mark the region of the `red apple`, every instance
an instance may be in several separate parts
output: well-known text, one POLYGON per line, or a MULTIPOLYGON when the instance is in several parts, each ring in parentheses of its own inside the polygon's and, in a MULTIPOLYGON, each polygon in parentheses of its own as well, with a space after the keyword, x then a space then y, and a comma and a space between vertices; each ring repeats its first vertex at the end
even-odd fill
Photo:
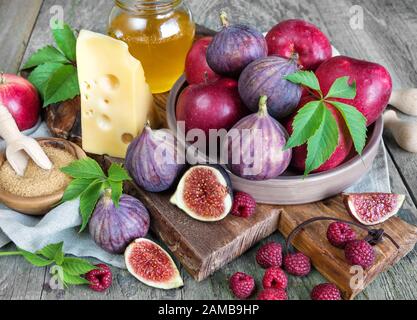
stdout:
POLYGON ((392 92, 392 80, 390 74, 383 66, 373 63, 359 60, 344 56, 339 56, 330 59, 322 64, 317 70, 316 74, 318 78, 324 95, 326 95, 334 82, 339 77, 350 76, 350 83, 357 82, 357 94, 355 100, 334 99, 354 106, 367 118, 367 126, 371 125, 380 117, 387 106, 392 92))
POLYGON ((291 19, 282 22, 272 28, 267 35, 266 38, 268 44, 269 56, 274 54, 288 59, 292 57, 296 54, 298 55, 298 63, 306 70, 315 70, 326 60, 332 57, 332 48, 330 42, 324 33, 314 25, 303 20, 291 19))
POLYGON ((0 103, 4 105, 9 111, 15 120, 20 131, 23 131, 29 129, 35 126, 40 116, 40 100, 36 89, 30 82, 23 78, 12 74, 0 74, 0 103))
MULTIPOLYGON (((328 171, 342 164, 349 156, 352 150, 353 142, 343 117, 333 106, 326 104, 334 116, 338 124, 339 130, 339 142, 337 148, 330 158, 321 166, 317 169, 313 171, 315 173, 328 171)), ((305 172, 305 163, 307 156, 307 144, 299 147, 293 148, 292 167, 301 172, 305 172)), ((293 132, 293 127, 292 127, 295 115, 295 114, 285 122, 285 126, 290 136, 293 132)), ((299 109, 309 102, 316 99, 310 96, 304 96, 300 102, 299 109)))
POLYGON ((206 55, 207 49, 209 45, 213 39, 212 37, 205 37, 195 42, 195 43, 189 52, 187 56, 186 61, 185 73, 186 79, 189 84, 197 84, 201 83, 214 81, 222 78, 214 72, 209 66, 207 62, 206 55))
POLYGON ((188 86, 181 94, 178 100, 176 113, 177 121, 185 121, 185 128, 187 133, 192 129, 199 129, 203 130, 208 138, 210 129, 224 129, 229 130, 241 119, 248 114, 247 108, 243 105, 238 92, 238 82, 232 79, 222 78, 222 79, 212 82, 188 86))

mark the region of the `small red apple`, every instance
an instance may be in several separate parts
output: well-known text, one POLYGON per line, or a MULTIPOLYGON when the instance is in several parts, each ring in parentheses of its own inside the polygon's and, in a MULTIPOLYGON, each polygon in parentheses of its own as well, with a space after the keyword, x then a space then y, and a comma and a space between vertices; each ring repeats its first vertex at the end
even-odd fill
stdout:
POLYGON ((36 89, 30 82, 23 78, 12 74, 0 74, 0 103, 4 105, 9 111, 15 120, 20 131, 23 131, 31 128, 35 126, 40 116, 40 100, 36 89))
MULTIPOLYGON (((348 158, 351 153, 353 142, 343 117, 335 108, 327 103, 327 106, 335 117, 339 128, 339 142, 337 148, 330 158, 321 166, 317 169, 313 171, 313 173, 324 172, 335 168, 344 162, 348 158)), ((307 156, 307 144, 299 147, 293 148, 293 155, 291 165, 293 168, 301 172, 305 172, 305 163, 307 156)), ((293 132, 293 122, 296 114, 294 114, 284 124, 290 136, 293 132)), ((299 109, 309 102, 316 99, 310 96, 304 96, 300 102, 299 109)))
POLYGON ((213 81, 220 79, 221 77, 212 70, 209 66, 207 62, 206 55, 207 49, 209 45, 213 39, 212 37, 205 37, 195 42, 195 43, 188 53, 186 60, 186 64, 185 73, 186 79, 189 84, 196 84, 213 81))
POLYGON ((177 121, 185 121, 185 125, 186 133, 193 129, 199 129, 203 130, 208 138, 210 129, 224 129, 229 130, 241 119, 248 114, 247 108, 243 105, 238 92, 238 81, 231 79, 223 78, 213 82, 187 86, 181 94, 178 100, 176 113, 177 121))
POLYGON ((297 54, 299 59, 299 64, 306 70, 315 70, 326 60, 332 57, 332 48, 330 42, 324 33, 314 25, 303 20, 291 19, 282 22, 278 24, 270 30, 266 37, 267 43, 268 43, 269 55, 278 55, 285 58, 290 58, 297 54))
POLYGON ((322 64, 317 70, 316 74, 319 80, 323 94, 326 95, 336 79, 346 76, 350 76, 350 83, 356 81, 357 87, 357 94, 355 100, 337 99, 333 99, 341 102, 352 105, 358 109, 367 119, 367 126, 371 125, 380 117, 387 106, 392 93, 392 80, 388 71, 382 66, 378 64, 359 60, 344 56, 339 56, 330 59, 322 64))

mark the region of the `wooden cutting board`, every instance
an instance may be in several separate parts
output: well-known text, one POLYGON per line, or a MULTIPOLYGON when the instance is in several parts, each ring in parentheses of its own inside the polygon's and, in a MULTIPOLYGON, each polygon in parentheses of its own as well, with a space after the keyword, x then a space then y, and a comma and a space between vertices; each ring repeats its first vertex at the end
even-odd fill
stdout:
MULTIPOLYGON (((278 230, 285 236, 301 223, 313 217, 323 216, 350 220, 340 196, 313 204, 287 207, 280 206, 258 205, 256 214, 251 219, 243 219, 230 216, 222 221, 214 223, 205 223, 194 220, 177 208, 168 202, 174 190, 159 194, 146 193, 131 182, 125 185, 125 192, 138 197, 149 210, 152 217, 152 230, 161 239, 194 279, 200 281, 205 279, 228 263, 241 255, 259 241, 266 238, 278 230)), ((325 234, 329 222, 317 222, 307 227, 296 236, 293 243, 297 249, 312 258, 313 265, 331 282, 335 283, 342 291, 345 299, 352 299, 380 274, 397 262, 413 249, 417 239, 417 229, 396 217, 381 226, 401 245, 399 251, 387 239, 376 247, 377 255, 376 265, 364 273, 363 288, 351 288, 350 284, 352 277, 349 266, 345 261, 342 250, 334 248, 327 242, 325 234)), ((78 98, 65 103, 47 108, 44 117, 53 135, 81 144, 80 107, 78 98)), ((168 94, 155 95, 155 107, 166 127, 166 118, 165 111, 168 94)), ((121 162, 121 160, 108 157, 98 157, 93 155, 106 169, 113 162, 121 162)), ((200 36, 212 34, 212 31, 198 26, 198 32, 200 36)))

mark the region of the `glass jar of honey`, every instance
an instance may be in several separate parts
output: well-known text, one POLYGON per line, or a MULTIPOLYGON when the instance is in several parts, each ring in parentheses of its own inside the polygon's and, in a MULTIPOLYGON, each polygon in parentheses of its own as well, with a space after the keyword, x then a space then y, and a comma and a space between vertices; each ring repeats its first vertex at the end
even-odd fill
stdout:
POLYGON ((131 54, 141 62, 145 72, 146 79, 153 93, 160 93, 169 91, 184 71, 186 56, 193 43, 195 32, 195 25, 190 11, 182 0, 158 0, 154 1, 122 0, 116 0, 115 5, 111 13, 108 32, 110 36, 128 43, 131 54))

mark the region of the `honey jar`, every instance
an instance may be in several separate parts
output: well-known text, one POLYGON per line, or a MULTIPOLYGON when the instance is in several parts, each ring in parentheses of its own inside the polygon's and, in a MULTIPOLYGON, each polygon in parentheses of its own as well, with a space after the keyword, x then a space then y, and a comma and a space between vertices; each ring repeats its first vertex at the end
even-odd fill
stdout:
POLYGON ((108 32, 110 36, 128 43, 131 54, 141 62, 145 72, 146 79, 153 93, 160 93, 169 91, 184 71, 186 55, 191 47, 195 36, 195 27, 190 10, 182 0, 139 1, 135 0, 116 0, 115 5, 111 13, 108 32))

